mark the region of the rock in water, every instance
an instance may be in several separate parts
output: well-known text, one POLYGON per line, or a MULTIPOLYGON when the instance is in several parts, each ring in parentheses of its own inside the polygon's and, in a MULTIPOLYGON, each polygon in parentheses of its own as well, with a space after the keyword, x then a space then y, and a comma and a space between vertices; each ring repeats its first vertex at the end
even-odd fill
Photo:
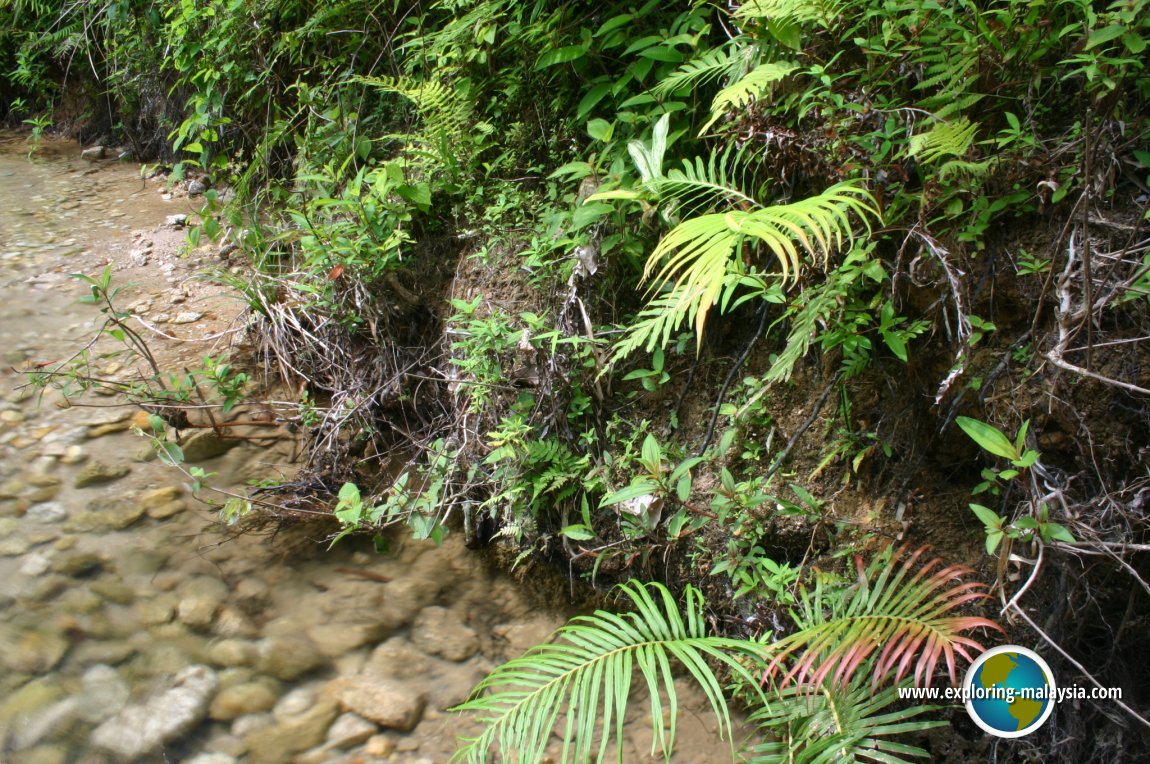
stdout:
POLYGON ((176 740, 189 732, 206 717, 209 705, 219 685, 218 677, 209 667, 199 665, 186 668, 177 675, 172 687, 154 693, 143 702, 131 705, 95 729, 91 737, 91 745, 116 755, 127 761, 133 761, 156 751, 164 744, 176 740))
POLYGON ((96 161, 104 159, 106 151, 105 147, 101 145, 98 145, 82 150, 81 155, 82 158, 89 161, 96 161))

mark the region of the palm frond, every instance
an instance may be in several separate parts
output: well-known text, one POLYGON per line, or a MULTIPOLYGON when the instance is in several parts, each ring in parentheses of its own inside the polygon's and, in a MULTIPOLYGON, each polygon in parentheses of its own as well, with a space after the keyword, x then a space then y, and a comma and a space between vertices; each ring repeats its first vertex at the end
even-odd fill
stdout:
POLYGON ((746 20, 762 20, 777 21, 801 24, 815 22, 827 22, 839 13, 842 3, 835 0, 746 0, 735 12, 735 17, 746 20))
MULTIPOLYGON (((860 671, 845 687, 826 681, 813 692, 803 686, 790 686, 773 695, 770 704, 748 718, 774 740, 750 748, 752 764, 839 764, 864 760, 893 764, 905 763, 908 757, 929 758, 928 752, 918 747, 890 740, 892 736, 946 726, 946 721, 916 719, 939 708, 934 706, 918 705, 892 709, 898 702, 898 687, 889 687, 875 693, 860 671)), ((899 687, 909 686, 910 682, 902 682, 899 687)))
POLYGON ((772 645, 772 658, 763 677, 784 687, 791 683, 817 687, 829 680, 836 684, 849 682, 859 668, 873 658, 872 688, 891 674, 896 685, 913 669, 914 684, 929 686, 940 659, 945 661, 952 684, 957 684, 957 655, 969 661, 984 647, 963 633, 980 628, 1002 630, 996 623, 983 617, 956 615, 959 608, 988 597, 984 583, 961 581, 971 571, 960 566, 944 566, 936 559, 919 565, 925 546, 905 557, 906 548, 890 548, 876 557, 865 571, 858 562, 858 583, 845 593, 817 582, 815 591, 803 597, 795 618, 800 631, 772 645))
POLYGON ((686 62, 671 74, 665 77, 652 88, 652 93, 659 97, 667 97, 685 87, 698 89, 710 83, 726 78, 732 78, 738 75, 741 62, 741 55, 739 46, 729 43, 708 51, 686 62))
POLYGON ((745 107, 752 101, 760 99, 771 85, 781 80, 797 69, 799 65, 788 62, 770 62, 759 66, 749 72, 737 81, 719 91, 712 101, 709 120, 698 133, 702 135, 731 109, 745 107))
POLYGON ((701 157, 683 160, 681 167, 669 169, 664 176, 651 183, 652 190, 662 199, 673 199, 683 205, 685 215, 694 214, 720 206, 737 206, 747 209, 762 207, 755 199, 753 192, 742 191, 747 185, 750 173, 748 154, 732 144, 722 152, 714 151, 705 159, 701 157))
POLYGON ((706 636, 701 593, 688 586, 683 614, 669 591, 658 583, 621 585, 620 590, 635 606, 634 612, 619 614, 602 611, 574 619, 555 634, 559 642, 539 646, 497 668, 476 687, 476 696, 455 710, 477 712, 487 728, 457 752, 454 758, 481 764, 495 745, 504 753, 514 751, 519 761, 541 761, 554 731, 562 738, 562 761, 603 761, 612 738, 620 755, 624 715, 636 667, 649 690, 654 733, 652 754, 669 755, 674 743, 678 705, 672 675, 672 661, 682 665, 704 692, 717 719, 721 735, 730 739, 731 724, 722 687, 707 659, 717 660, 745 680, 755 681, 733 655, 758 655, 762 649, 754 642, 706 636), (664 697, 668 714, 667 726, 663 726, 664 697))
POLYGON ((643 278, 658 284, 673 282, 672 292, 681 295, 675 309, 680 317, 689 311, 694 317, 695 329, 700 342, 708 312, 722 289, 732 255, 747 239, 764 244, 779 264, 784 281, 797 279, 804 253, 822 264, 831 252, 854 239, 850 213, 855 213, 869 229, 869 216, 880 218, 873 197, 855 181, 848 181, 834 185, 819 195, 796 202, 749 211, 739 209, 700 216, 683 221, 667 234, 648 258, 643 278))

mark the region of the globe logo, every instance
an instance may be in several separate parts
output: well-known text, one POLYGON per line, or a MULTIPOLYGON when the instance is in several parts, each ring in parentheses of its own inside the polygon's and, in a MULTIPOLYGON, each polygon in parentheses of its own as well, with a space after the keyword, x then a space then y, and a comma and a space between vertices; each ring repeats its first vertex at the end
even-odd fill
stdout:
POLYGON ((1057 691, 1053 675, 1047 663, 1031 649, 1013 645, 1005 645, 988 650, 976 659, 965 676, 963 688, 966 698, 966 709, 972 720, 987 733, 1001 738, 1015 738, 1024 736, 1038 729, 1049 717, 1053 711, 1057 691))

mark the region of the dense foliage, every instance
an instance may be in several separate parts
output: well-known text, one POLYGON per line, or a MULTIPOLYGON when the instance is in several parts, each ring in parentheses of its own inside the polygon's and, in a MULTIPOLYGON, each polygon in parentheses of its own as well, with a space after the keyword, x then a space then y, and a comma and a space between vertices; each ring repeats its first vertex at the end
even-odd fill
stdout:
MULTIPOLYGON (((295 419, 310 435, 309 469, 323 482, 343 534, 405 523, 424 538, 462 527, 477 544, 496 540, 516 566, 552 563, 594 582, 647 578, 700 585, 754 637, 813 614, 803 586, 840 553, 910 536, 941 542, 940 553, 979 562, 1000 596, 1005 618, 1026 620, 1029 637, 1061 643, 1113 683, 1146 674, 1120 656, 1144 648, 1150 589, 1144 584, 1150 393, 1145 380, 1150 252, 1146 236, 1150 17, 1145 0, 949 0, 753 0, 725 9, 699 3, 462 0, 318 3, 301 0, 115 0, 101 4, 0 0, 0 104, 11 122, 68 124, 88 136, 117 137, 171 166, 171 183, 195 175, 211 186, 193 240, 239 245, 251 272, 228 277, 248 300, 263 359, 301 394, 295 419), (1024 597, 1055 614, 1039 625, 1020 606, 1024 597), (1069 572, 1090 559, 1090 576, 1069 572)), ((1055 719, 1076 744, 1066 760, 1084 760, 1135 738, 1092 738, 1083 719, 1055 719)), ((819 717, 814 711, 764 723, 792 743, 819 717)), ((1053 755, 1047 741, 1013 742, 1015 755, 1053 755)), ((818 689, 870 702, 857 686, 827 688, 816 670, 818 689)), ((252 507, 229 502, 226 518, 241 523, 252 507)))

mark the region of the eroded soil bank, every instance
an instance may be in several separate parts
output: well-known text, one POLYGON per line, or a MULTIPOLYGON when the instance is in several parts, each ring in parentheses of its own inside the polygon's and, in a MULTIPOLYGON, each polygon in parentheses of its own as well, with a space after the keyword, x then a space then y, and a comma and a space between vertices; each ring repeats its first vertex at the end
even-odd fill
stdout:
MULTIPOLYGON (((352 538, 327 551, 311 531, 285 531, 268 536, 236 535, 218 523, 215 510, 192 497, 180 474, 154 460, 152 447, 129 428, 143 423, 138 411, 90 393, 67 406, 58 392, 34 393, 24 373, 69 356, 87 343, 100 326, 96 309, 76 303, 86 288, 69 273, 97 275, 111 263, 118 297, 166 367, 178 370, 224 348, 239 332, 240 303, 197 276, 221 261, 213 248, 185 252, 184 231, 164 222, 197 206, 180 192, 166 194, 162 179, 142 181, 136 165, 81 159, 78 144, 46 142, 30 161, 22 137, 0 137, 0 272, 6 298, 0 306, 0 344, 4 353, 0 454, 0 760, 17 764, 184 761, 201 764, 307 762, 444 762, 460 736, 476 732, 470 721, 448 712, 493 665, 544 639, 562 621, 451 537, 441 546, 396 538, 385 556, 352 538)), ((217 474, 212 485, 242 492, 250 481, 291 476, 296 443, 279 429, 275 436, 225 443, 203 438, 184 441, 187 460, 217 474)), ((701 712, 682 717, 679 762, 710 762, 716 741, 701 712)), ((649 733, 635 724, 626 761, 648 761, 649 733)), ((96 365, 109 378, 129 378, 133 371, 110 355, 96 365)))

